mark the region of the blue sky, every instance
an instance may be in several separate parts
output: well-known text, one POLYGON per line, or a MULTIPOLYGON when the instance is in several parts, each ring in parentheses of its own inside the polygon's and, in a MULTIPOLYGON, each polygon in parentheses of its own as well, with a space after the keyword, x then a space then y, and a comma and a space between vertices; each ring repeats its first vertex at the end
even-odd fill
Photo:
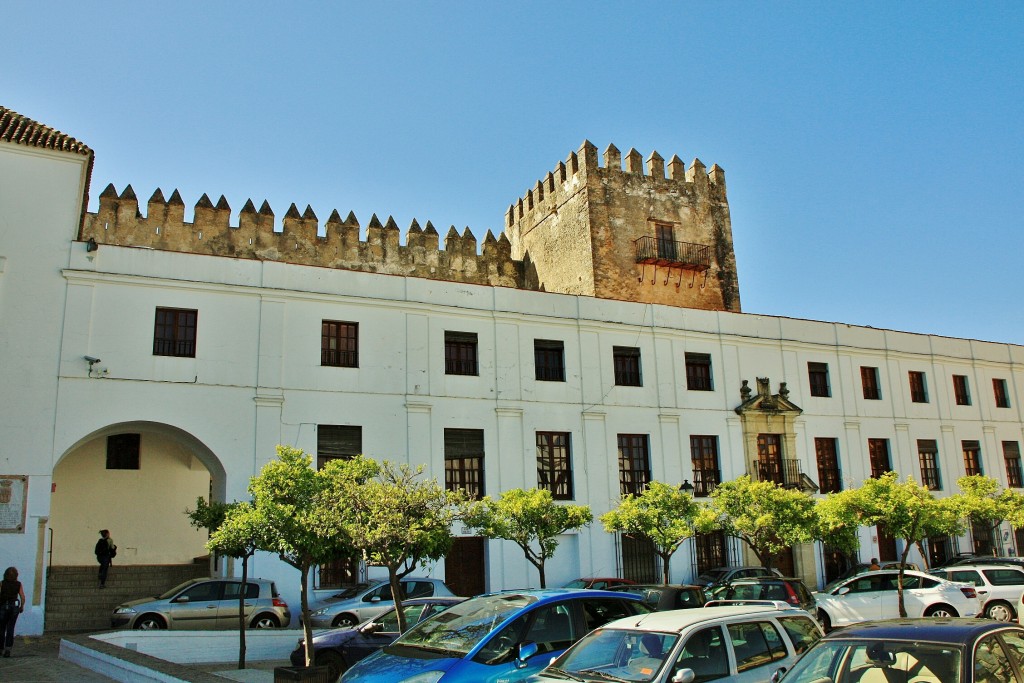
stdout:
POLYGON ((1024 2, 787 2, 602 2, 154 3, 8 2, 1 28, 0 104, 80 138, 96 151, 91 209, 105 184, 131 185, 144 202, 155 189, 179 190, 189 207, 206 191, 214 202, 223 193, 236 213, 247 199, 268 200, 280 220, 290 204, 311 205, 323 224, 332 210, 355 213, 362 224, 392 215, 404 231, 412 219, 471 229, 481 241, 487 229, 501 230, 504 210, 586 138, 598 145, 720 164, 726 172, 744 311, 1024 344, 1021 272, 1024 248, 1024 2))

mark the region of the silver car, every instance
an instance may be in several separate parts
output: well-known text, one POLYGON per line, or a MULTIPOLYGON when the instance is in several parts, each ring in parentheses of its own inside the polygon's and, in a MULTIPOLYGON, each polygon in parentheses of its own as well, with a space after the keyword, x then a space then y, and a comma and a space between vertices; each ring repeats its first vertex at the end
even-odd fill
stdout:
MULTIPOLYGON (((124 603, 116 607, 111 617, 112 628, 128 628, 144 630, 166 629, 191 630, 228 629, 239 628, 239 595, 241 587, 241 579, 204 578, 189 580, 154 598, 143 598, 124 603)), ((247 579, 244 609, 247 626, 251 628, 274 628, 288 626, 291 618, 287 603, 280 597, 273 582, 265 579, 247 579)))
MULTIPOLYGON (((394 604, 389 583, 382 580, 353 588, 328 598, 311 613, 311 625, 316 628, 339 627, 351 627, 379 615, 394 604)), ((405 598, 413 598, 447 596, 455 595, 440 579, 408 577, 400 582, 405 598)))

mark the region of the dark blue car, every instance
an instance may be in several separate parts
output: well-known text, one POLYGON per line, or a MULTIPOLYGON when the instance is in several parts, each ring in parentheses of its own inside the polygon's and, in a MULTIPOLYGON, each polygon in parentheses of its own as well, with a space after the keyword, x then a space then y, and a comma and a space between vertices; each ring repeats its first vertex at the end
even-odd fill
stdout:
POLYGON ((638 595, 586 589, 551 589, 494 593, 469 599, 412 628, 393 643, 350 668, 342 680, 347 683, 510 683, 521 681, 538 672, 555 657, 588 632, 612 620, 650 612, 638 595))
MULTIPOLYGON (((330 667, 330 680, 336 681, 349 667, 394 641, 399 636, 397 612, 393 607, 385 612, 357 626, 329 630, 315 634, 313 640, 314 665, 330 667)), ((459 597, 430 597, 405 600, 403 604, 407 624, 409 628, 466 599, 459 597)), ((304 641, 300 639, 297 647, 290 655, 291 664, 298 667, 305 666, 305 652, 304 641)))

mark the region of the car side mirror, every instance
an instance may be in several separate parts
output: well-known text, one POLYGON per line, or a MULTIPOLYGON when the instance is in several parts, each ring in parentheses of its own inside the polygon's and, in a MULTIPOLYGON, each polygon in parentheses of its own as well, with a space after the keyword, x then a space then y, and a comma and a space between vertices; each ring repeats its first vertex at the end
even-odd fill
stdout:
POLYGON ((676 672, 671 679, 669 683, 692 683, 696 678, 695 672, 689 668, 683 668, 676 672))
POLYGON ((188 595, 182 595, 176 598, 175 598, 174 602, 179 603, 187 603, 191 600, 190 599, 188 595))
POLYGON ((360 630, 360 632, 369 635, 377 632, 383 630, 383 624, 376 622, 367 622, 360 630))
POLYGON ((376 603, 374 602, 379 602, 381 601, 381 597, 379 596, 373 596, 370 601, 376 603))
POLYGON ((770 683, 779 683, 787 671, 787 667, 781 667, 774 672, 769 679, 770 683))
POLYGON ((836 595, 842 596, 847 594, 851 591, 850 590, 849 586, 843 586, 836 590, 835 595, 836 595))
POLYGON ((518 669, 522 669, 528 666, 527 660, 537 654, 538 650, 538 644, 532 641, 527 641, 519 645, 517 649, 517 655, 515 661, 515 667, 518 669))

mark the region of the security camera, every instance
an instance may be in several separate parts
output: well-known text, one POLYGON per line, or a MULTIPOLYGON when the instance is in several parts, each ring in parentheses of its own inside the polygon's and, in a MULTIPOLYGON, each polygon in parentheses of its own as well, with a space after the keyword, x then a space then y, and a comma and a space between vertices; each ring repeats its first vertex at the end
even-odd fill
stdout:
POLYGON ((101 359, 87 355, 83 358, 91 365, 101 362, 101 359))

